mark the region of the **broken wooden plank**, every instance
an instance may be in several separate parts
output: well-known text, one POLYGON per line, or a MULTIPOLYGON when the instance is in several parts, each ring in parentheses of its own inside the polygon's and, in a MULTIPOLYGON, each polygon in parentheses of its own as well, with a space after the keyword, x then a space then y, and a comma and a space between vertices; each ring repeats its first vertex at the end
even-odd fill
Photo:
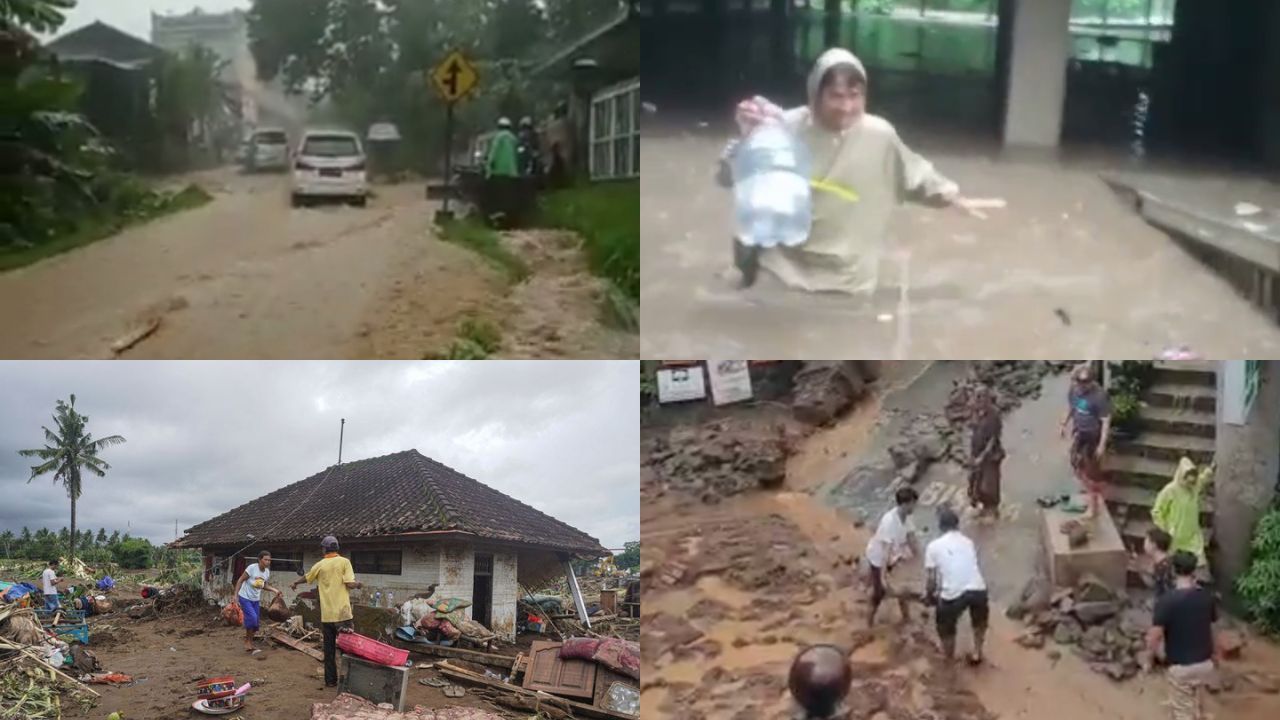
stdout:
POLYGON ((511 668, 514 657, 459 648, 419 643, 408 643, 396 638, 393 642, 394 646, 415 653, 437 657, 453 657, 507 670, 511 668))
POLYGON ((324 661, 324 656, 322 652, 300 642, 291 637, 282 634, 278 632, 272 632, 270 635, 271 639, 278 643, 299 651, 312 657, 316 660, 322 662, 324 661))
POLYGON ((635 720, 636 717, 575 701, 559 698, 535 691, 475 674, 444 661, 437 668, 441 673, 451 678, 502 690, 510 693, 532 697, 541 697, 545 699, 554 699, 558 704, 574 713, 603 720, 635 720))
POLYGON ((146 320, 139 326, 115 341, 110 348, 114 355, 119 355, 130 349, 154 333, 159 327, 161 323, 161 317, 157 315, 146 320))
POLYGON ((518 653, 512 665, 509 673, 509 677, 514 680, 517 677, 523 657, 524 657, 523 653, 518 653))

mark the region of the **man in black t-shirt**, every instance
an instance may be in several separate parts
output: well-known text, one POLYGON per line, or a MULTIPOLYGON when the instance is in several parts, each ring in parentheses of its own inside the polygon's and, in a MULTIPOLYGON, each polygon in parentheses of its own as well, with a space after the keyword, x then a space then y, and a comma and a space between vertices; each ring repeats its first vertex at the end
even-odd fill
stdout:
POLYGON ((1157 599, 1153 616, 1153 623, 1148 635, 1148 646, 1155 656, 1163 655, 1168 665, 1169 703, 1173 720, 1203 720, 1201 689, 1215 677, 1220 654, 1214 624, 1217 620, 1216 603, 1211 593, 1196 583, 1195 576, 1198 559, 1190 553, 1179 551, 1172 556, 1171 562, 1175 576, 1174 588, 1157 599))

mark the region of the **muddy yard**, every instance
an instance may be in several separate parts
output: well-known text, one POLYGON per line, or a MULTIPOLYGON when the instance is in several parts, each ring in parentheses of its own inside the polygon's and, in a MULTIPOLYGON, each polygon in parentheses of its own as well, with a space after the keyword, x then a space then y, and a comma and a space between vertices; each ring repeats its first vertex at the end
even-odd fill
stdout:
MULTIPOLYGON (((992 587, 993 611, 984 667, 946 667, 935 635, 932 614, 916 604, 902 627, 896 605, 886 602, 874 627, 867 629, 867 594, 857 576, 857 566, 876 518, 889 506, 885 494, 869 487, 845 493, 860 466, 888 464, 883 486, 895 479, 889 448, 912 432, 920 415, 941 417, 931 428, 944 427, 955 381, 968 376, 968 363, 888 363, 866 396, 832 423, 819 429, 796 420, 785 397, 712 410, 698 404, 650 410, 642 427, 643 644, 642 717, 704 719, 754 716, 770 720, 790 719, 795 709, 786 690, 786 671, 798 651, 806 645, 831 642, 848 653, 855 672, 846 717, 858 720, 965 720, 987 718, 1154 720, 1167 717, 1164 679, 1146 674, 1119 683, 1092 669, 1075 647, 1050 643, 1042 650, 1018 645, 1024 627, 1003 613, 1035 566, 1023 520, 1006 516, 990 529, 965 521, 964 531, 974 538, 992 587), (720 477, 750 475, 727 485, 720 477), (744 454, 767 458, 757 464, 742 458, 744 454)), ((1045 409, 1060 399, 1052 367, 1030 373, 998 371, 984 376, 1010 391, 1005 436, 1010 456, 1008 484, 1024 473, 1051 474, 1056 450, 1038 446, 1041 425, 1061 418, 1045 409)), ((1259 720, 1280 714, 1280 696, 1243 682, 1210 698, 1209 709, 1217 719, 1259 720)), ((1280 673, 1280 652, 1267 641, 1249 634, 1245 652, 1226 667, 1234 677, 1280 673)), ((922 489, 950 488, 962 474, 945 453, 916 479, 922 489)), ((972 641, 967 622, 962 622, 957 645, 963 653, 972 641)), ((927 542, 932 512, 917 512, 927 542)), ((961 433, 947 442, 968 442, 961 433)))
MULTIPOLYGON (((328 702, 337 696, 336 689, 324 687, 322 663, 303 653, 261 638, 258 643, 261 653, 249 655, 242 645, 242 629, 227 626, 212 606, 158 618, 134 620, 120 612, 91 618, 91 648, 105 670, 131 675, 135 682, 122 686, 92 686, 103 695, 97 706, 87 712, 72 710, 63 717, 100 720, 116 710, 129 720, 158 720, 204 717, 190 708, 196 698, 195 685, 201 679, 232 674, 238 685, 249 681, 253 685, 243 710, 237 714, 244 720, 309 720, 314 702, 328 702)), ((417 664, 435 662, 438 658, 410 653, 416 667, 411 671, 406 709, 416 705, 431 708, 454 706, 480 708, 507 718, 528 717, 487 702, 468 686, 466 697, 447 699, 438 688, 423 686, 419 680, 440 676, 434 669, 420 669, 417 664)), ((517 649, 503 648, 513 656, 517 649)))

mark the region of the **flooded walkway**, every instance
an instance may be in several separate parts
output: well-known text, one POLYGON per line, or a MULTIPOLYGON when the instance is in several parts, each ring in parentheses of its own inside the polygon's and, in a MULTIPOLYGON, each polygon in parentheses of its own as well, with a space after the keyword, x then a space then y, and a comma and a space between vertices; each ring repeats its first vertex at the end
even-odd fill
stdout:
POLYGON ((642 356, 761 357, 792 358, 835 357, 939 359, 952 358, 1155 357, 1167 349, 1186 346, 1203 356, 1261 358, 1280 354, 1280 329, 1254 308, 1224 280, 1119 201, 1098 174, 1102 167, 1003 162, 967 153, 969 145, 952 142, 941 146, 906 133, 904 138, 924 152, 970 196, 1005 198, 1009 206, 983 221, 957 213, 906 205, 896 214, 881 268, 881 291, 868 303, 813 304, 813 298, 796 294, 785 306, 744 304, 716 275, 730 267, 730 195, 713 184, 713 172, 724 139, 693 123, 647 128, 642 141, 642 356))

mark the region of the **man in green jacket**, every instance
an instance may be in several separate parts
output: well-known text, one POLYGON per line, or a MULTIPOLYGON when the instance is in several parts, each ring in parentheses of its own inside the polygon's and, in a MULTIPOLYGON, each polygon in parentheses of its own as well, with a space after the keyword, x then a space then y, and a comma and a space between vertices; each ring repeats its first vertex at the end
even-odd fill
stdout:
POLYGON ((519 173, 518 166, 518 139, 511 129, 511 121, 505 117, 501 117, 498 122, 498 131, 491 143, 486 164, 486 177, 517 177, 519 173))

